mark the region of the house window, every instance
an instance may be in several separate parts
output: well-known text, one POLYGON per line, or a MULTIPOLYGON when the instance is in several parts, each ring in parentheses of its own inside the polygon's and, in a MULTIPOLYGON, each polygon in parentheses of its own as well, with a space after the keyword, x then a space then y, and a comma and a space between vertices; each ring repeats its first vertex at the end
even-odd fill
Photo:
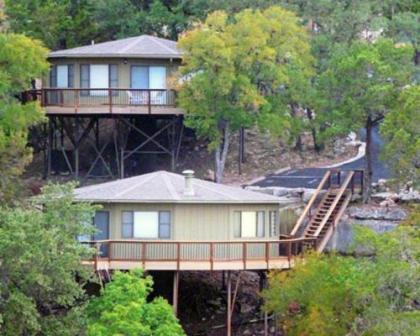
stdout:
POLYGON ((167 101, 166 91, 165 93, 166 87, 166 67, 162 66, 138 66, 136 65, 131 67, 131 88, 133 89, 150 90, 150 92, 145 91, 135 92, 131 93, 130 103, 133 104, 143 105, 149 103, 153 105, 165 105, 167 101))
POLYGON ((129 211, 124 211, 122 214, 122 238, 131 238, 152 239, 154 238, 169 239, 171 234, 171 218, 169 211, 137 211, 133 212, 129 211))
POLYGON ((72 88, 74 83, 74 68, 72 64, 62 64, 58 65, 54 65, 51 67, 50 74, 50 87, 57 88, 72 88))
POLYGON ((138 66, 136 65, 131 67, 131 88, 136 89, 166 89, 166 67, 162 66, 138 66))
POLYGON ((66 65, 57 65, 57 87, 60 88, 67 88, 68 86, 68 66, 66 65))
POLYGON ((280 235, 280 229, 279 216, 279 212, 277 211, 270 211, 269 214, 269 221, 270 233, 270 237, 274 237, 278 238, 280 235))
MULTIPOLYGON (((82 64, 80 67, 80 87, 85 89, 90 88, 90 89, 113 88, 118 88, 118 66, 115 64, 82 64)), ((104 96, 108 95, 108 90, 84 90, 80 93, 83 95, 100 96, 104 96)))
MULTIPOLYGON (((92 224, 95 228, 95 232, 92 235, 88 234, 80 235, 77 237, 78 241, 83 242, 95 240, 109 240, 109 235, 110 217, 108 211, 96 211, 95 215, 92 222, 82 223, 86 226, 91 226, 92 224)), ((100 247, 100 252, 99 250, 101 256, 108 256, 108 248, 109 250, 108 244, 101 244, 100 247)))
POLYGON ((265 236, 265 211, 234 211, 234 238, 253 238, 257 237, 259 238, 265 236))
POLYGON ((90 65, 90 88, 108 88, 109 86, 109 66, 107 65, 90 65))

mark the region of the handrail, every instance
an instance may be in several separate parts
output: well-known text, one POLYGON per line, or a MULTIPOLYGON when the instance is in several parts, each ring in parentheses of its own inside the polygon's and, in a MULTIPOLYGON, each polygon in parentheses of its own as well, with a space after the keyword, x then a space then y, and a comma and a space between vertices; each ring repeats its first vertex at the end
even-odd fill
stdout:
POLYGON ((170 243, 175 244, 179 243, 186 244, 208 244, 212 243, 229 244, 239 244, 246 243, 250 244, 273 243, 281 243, 296 242, 308 240, 312 240, 317 239, 312 237, 300 237, 296 238, 287 239, 255 240, 200 240, 171 240, 165 239, 153 240, 131 239, 112 239, 100 240, 82 241, 80 242, 85 244, 106 243, 136 243, 159 244, 166 244, 170 243))
POLYGON ((333 202, 322 220, 313 236, 317 238, 331 215, 337 204, 338 203, 353 177, 354 173, 353 171, 350 171, 346 179, 341 186, 338 193, 337 193, 335 198, 333 202))
POLYGON ((149 108, 149 114, 151 106, 176 106, 176 91, 171 89, 146 89, 124 88, 53 88, 47 87, 47 88, 28 90, 22 93, 22 98, 23 102, 39 100, 42 106, 48 106, 69 107, 74 108, 76 114, 79 107, 101 107, 108 106, 110 114, 112 111, 112 106, 145 106, 149 108))
POLYGON ((329 227, 327 232, 320 243, 318 244, 317 245, 317 250, 318 252, 322 252, 325 246, 328 242, 338 223, 346 209, 349 202, 350 202, 352 195, 351 193, 348 193, 343 203, 341 208, 337 214, 336 215, 334 219, 333 225, 329 227))
POLYGON ((290 234, 292 236, 294 236, 297 232, 299 228, 302 224, 305 218, 309 212, 319 193, 323 188, 326 182, 328 181, 332 171, 328 170, 324 175, 324 176, 321 181, 308 203, 303 212, 296 223, 290 234))
POLYGON ((112 88, 114 87, 108 88, 61 88, 45 87, 47 88, 37 89, 27 90, 27 92, 33 92, 38 93, 42 91, 70 91, 68 92, 77 91, 105 91, 109 90, 116 91, 131 91, 140 92, 147 91, 152 92, 156 91, 161 92, 171 91, 175 91, 176 90, 168 89, 148 89, 126 88, 112 88))
POLYGON ((182 262, 208 262, 211 270, 216 262, 235 262, 242 261, 243 270, 248 268, 248 262, 261 261, 266 269, 270 268, 270 261, 281 260, 287 260, 290 268, 292 258, 296 257, 303 253, 309 247, 316 250, 316 238, 312 237, 302 237, 297 239, 278 240, 236 241, 189 241, 183 242, 177 241, 123 240, 113 240, 85 241, 80 243, 93 245, 96 253, 89 260, 93 261, 95 267, 98 267, 99 262, 124 261, 141 263, 143 268, 146 267, 148 262, 176 262, 176 269, 180 269, 182 262), (153 252, 149 255, 147 251, 150 246, 169 245, 177 247, 167 254, 167 250, 160 250, 162 253, 153 252), (216 251, 225 251, 226 243, 231 247, 238 246, 239 254, 216 255, 216 251), (118 253, 118 244, 137 245, 135 248, 128 250, 124 247, 122 256, 118 253), (197 250, 188 250, 186 256, 181 252, 182 248, 191 246, 192 244, 198 246, 197 250), (252 250, 252 244, 258 244, 262 247, 252 250), (134 251, 134 254, 124 254, 128 251, 134 251), (207 247, 203 256, 202 247, 207 247), (101 255, 102 251, 107 251, 106 254, 101 255), (247 251, 255 251, 250 254, 247 251), (104 246, 106 250, 101 249, 104 246), (140 255, 137 251, 141 251, 140 255), (114 249, 115 244, 117 249, 114 249))

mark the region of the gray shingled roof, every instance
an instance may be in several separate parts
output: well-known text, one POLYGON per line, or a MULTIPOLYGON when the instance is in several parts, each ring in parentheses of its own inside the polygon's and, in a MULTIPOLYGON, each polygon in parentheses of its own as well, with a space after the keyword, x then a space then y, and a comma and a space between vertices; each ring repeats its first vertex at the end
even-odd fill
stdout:
POLYGON ((101 43, 69 49, 54 51, 49 54, 49 58, 72 57, 101 57, 148 58, 179 59, 182 55, 176 46, 176 42, 169 40, 147 35, 142 35, 140 36, 132 37, 118 40, 101 43))
POLYGON ((237 203, 252 204, 263 204, 265 203, 278 204, 282 202, 281 198, 236 187, 219 184, 195 178, 191 179, 194 191, 194 196, 188 196, 184 195, 185 180, 183 175, 162 171, 158 171, 151 173, 137 176, 75 189, 75 196, 76 200, 103 203, 218 203, 233 204, 237 203))

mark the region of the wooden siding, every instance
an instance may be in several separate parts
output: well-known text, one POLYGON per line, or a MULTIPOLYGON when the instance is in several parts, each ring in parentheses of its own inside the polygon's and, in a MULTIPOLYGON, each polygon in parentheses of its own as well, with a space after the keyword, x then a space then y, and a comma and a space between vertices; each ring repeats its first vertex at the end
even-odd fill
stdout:
MULTIPOLYGON (((269 238, 269 211, 278 211, 279 207, 275 204, 247 205, 211 204, 128 204, 104 204, 103 209, 110 212, 110 239, 122 239, 122 228, 121 224, 123 211, 171 211, 171 239, 191 241, 206 240, 246 240, 239 238, 234 238, 233 225, 233 217, 235 211, 265 211, 265 237, 257 238, 253 238, 253 240, 265 240, 269 238)), ((287 229, 280 228, 280 233, 287 229)), ((282 220, 280 217, 280 225, 282 225, 282 220)))
MULTIPOLYGON (((54 65, 74 64, 74 88, 80 88, 80 64, 118 64, 118 88, 130 88, 131 76, 131 66, 135 65, 166 66, 167 70, 167 83, 169 87, 169 79, 177 69, 180 63, 177 59, 172 61, 160 59, 138 59, 128 58, 126 64, 124 64, 124 58, 119 59, 115 58, 63 58, 59 59, 50 59, 49 62, 54 65)), ((42 87, 50 87, 49 76, 46 76, 43 80, 42 87)))

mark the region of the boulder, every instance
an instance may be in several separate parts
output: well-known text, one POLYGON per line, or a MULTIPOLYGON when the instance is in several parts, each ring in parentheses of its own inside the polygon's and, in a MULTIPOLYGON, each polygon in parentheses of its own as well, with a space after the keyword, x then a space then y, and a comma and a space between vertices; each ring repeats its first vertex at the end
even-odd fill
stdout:
MULTIPOLYGON (((367 227, 378 233, 382 233, 390 231, 394 229, 399 225, 397 221, 373 220, 363 220, 345 217, 341 220, 339 225, 338 225, 326 247, 327 250, 334 250, 339 252, 346 253, 351 246, 353 242, 354 238, 354 226, 359 225, 367 227)), ((355 251, 361 253, 364 251, 355 251)))
POLYGON ((383 201, 379 203, 380 207, 384 207, 386 208, 393 207, 397 206, 394 200, 390 198, 386 199, 383 201))
POLYGON ((397 201, 398 199, 398 194, 391 192, 380 192, 372 195, 372 200, 380 202, 390 199, 394 201, 397 201))
POLYGON ((399 198, 401 202, 405 202, 420 203, 420 192, 416 190, 411 190, 403 192, 402 192, 398 194, 398 198, 399 198))
POLYGON ((401 208, 397 207, 392 208, 376 207, 357 207, 353 206, 349 207, 347 212, 350 217, 360 220, 376 220, 395 221, 399 221, 404 220, 407 216, 407 212, 401 208))

